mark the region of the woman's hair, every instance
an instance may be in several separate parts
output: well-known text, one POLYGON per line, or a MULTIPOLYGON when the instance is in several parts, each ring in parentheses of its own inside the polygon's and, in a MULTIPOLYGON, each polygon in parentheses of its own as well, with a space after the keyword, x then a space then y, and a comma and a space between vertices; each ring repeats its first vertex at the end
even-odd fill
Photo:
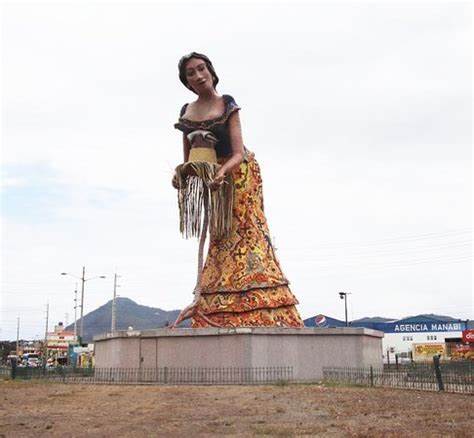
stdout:
POLYGON ((181 81, 186 87, 192 91, 197 94, 195 90, 188 84, 186 76, 186 64, 191 58, 195 58, 202 59, 205 63, 213 78, 213 85, 215 89, 219 81, 219 79, 210 60, 206 55, 195 52, 192 52, 188 54, 183 56, 180 60, 178 64, 179 73, 179 77, 181 81))

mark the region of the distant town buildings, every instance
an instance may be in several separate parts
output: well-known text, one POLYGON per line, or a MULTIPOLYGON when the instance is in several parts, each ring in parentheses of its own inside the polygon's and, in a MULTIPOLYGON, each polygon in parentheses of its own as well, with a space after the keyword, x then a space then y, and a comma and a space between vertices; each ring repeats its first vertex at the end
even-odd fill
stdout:
POLYGON ((66 331, 62 322, 60 322, 54 327, 54 331, 47 334, 47 357, 49 362, 53 361, 57 364, 68 364, 68 355, 71 347, 77 344, 77 338, 72 331, 66 331))
MULTIPOLYGON (((467 321, 436 315, 419 315, 396 320, 392 320, 385 318, 366 318, 349 322, 350 327, 364 327, 384 332, 383 345, 383 356, 385 364, 396 361, 426 361, 439 354, 445 359, 455 360, 460 359, 474 358, 474 344, 463 339, 463 333, 469 333, 469 325, 467 321)), ((321 314, 305 320, 305 326, 312 327, 344 327, 346 322, 321 314)))
POLYGON ((38 367, 39 366, 69 366, 88 367, 93 366, 94 361, 93 356, 93 343, 81 347, 73 331, 67 331, 61 321, 55 326, 53 331, 47 333, 46 342, 46 348, 43 340, 37 340, 33 341, 23 340, 18 340, 18 348, 15 348, 15 342, 4 342, 1 347, 1 354, 0 363, 10 363, 14 359, 18 366, 38 367), (46 361, 44 361, 44 356, 46 352, 46 361))

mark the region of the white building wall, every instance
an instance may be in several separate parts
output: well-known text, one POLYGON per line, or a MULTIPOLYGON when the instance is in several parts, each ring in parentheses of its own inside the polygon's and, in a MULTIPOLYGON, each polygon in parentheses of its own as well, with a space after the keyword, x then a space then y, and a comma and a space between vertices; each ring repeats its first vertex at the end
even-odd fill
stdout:
POLYGON ((434 343, 432 344, 440 343, 444 343, 446 338, 457 338, 462 336, 462 331, 451 331, 447 332, 423 332, 409 333, 405 332, 399 333, 385 333, 382 341, 384 358, 385 358, 388 349, 390 350, 390 354, 405 353, 412 351, 412 344, 417 343, 427 343, 425 344, 434 343))

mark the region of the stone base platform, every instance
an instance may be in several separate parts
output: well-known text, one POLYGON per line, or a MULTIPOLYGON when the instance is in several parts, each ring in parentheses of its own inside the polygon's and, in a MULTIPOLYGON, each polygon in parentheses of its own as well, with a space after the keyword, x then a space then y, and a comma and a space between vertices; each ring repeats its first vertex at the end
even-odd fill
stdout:
POLYGON ((367 367, 382 368, 382 332, 364 328, 343 327, 345 328, 303 328, 299 329, 283 328, 242 328, 230 329, 208 328, 195 329, 185 328, 171 329, 167 328, 138 331, 119 331, 94 337, 95 368, 161 369, 186 368, 229 368, 252 369, 263 367, 284 367, 291 368, 291 380, 300 382, 320 380, 323 376, 323 367, 367 367))

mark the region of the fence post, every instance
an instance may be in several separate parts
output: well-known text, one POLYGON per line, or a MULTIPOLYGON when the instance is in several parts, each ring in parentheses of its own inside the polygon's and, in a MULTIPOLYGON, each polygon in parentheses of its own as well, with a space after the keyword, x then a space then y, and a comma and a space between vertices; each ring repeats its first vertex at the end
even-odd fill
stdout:
POLYGON ((14 380, 16 377, 17 364, 17 360, 16 358, 12 358, 11 361, 11 378, 14 380))
POLYGON ((440 366, 440 356, 438 355, 434 355, 433 358, 434 365, 436 378, 437 380, 439 391, 444 391, 444 385, 442 379, 441 371, 440 366))
POLYGON ((374 385, 374 380, 373 367, 371 364, 370 369, 370 386, 373 387, 374 385))

